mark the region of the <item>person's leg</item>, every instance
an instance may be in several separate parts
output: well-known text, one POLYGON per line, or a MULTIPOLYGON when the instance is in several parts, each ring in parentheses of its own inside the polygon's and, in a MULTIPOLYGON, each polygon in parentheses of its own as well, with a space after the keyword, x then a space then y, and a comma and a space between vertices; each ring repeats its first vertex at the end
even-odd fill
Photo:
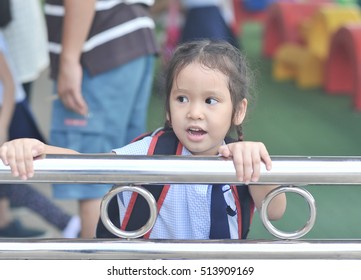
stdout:
POLYGON ((83 238, 94 238, 95 236, 95 232, 97 224, 99 220, 100 214, 100 209, 101 199, 89 199, 85 200, 80 200, 79 203, 79 212, 81 219, 81 230, 80 237, 83 238))
MULTIPOLYGON (((108 96, 107 101, 103 104, 108 113, 103 115, 108 128, 104 133, 106 135, 109 151, 113 148, 120 147, 128 143, 135 138, 146 131, 146 123, 149 101, 151 95, 151 91, 154 72, 154 63, 155 57, 153 55, 142 57, 134 60, 97 79, 92 79, 92 82, 86 85, 96 88, 103 83, 103 95, 108 96), (107 85, 104 89, 104 84, 107 85)), ((90 200, 80 200, 80 215, 87 218, 82 219, 82 232, 81 236, 87 238, 95 236, 95 229, 99 220, 101 199, 94 199, 90 200)))
POLYGON ((7 189, 6 185, 0 185, 0 228, 4 228, 6 226, 10 223, 12 219, 11 216, 9 201, 7 198, 7 189))
POLYGON ((10 207, 9 203, 10 204, 8 199, 4 197, 0 198, 0 229, 4 228, 12 222, 10 207))
POLYGON ((24 90, 26 95, 26 99, 29 104, 30 104, 31 98, 31 91, 33 82, 25 82, 27 83, 23 83, 22 86, 24 90))
MULTIPOLYGON (((31 209, 35 213, 39 215, 50 224, 56 227, 59 231, 63 231, 71 220, 72 216, 67 213, 42 193, 38 191, 30 185, 24 184, 14 184, 9 188, 8 197, 11 207, 25 207, 31 209)), ((73 235, 77 236, 78 232, 73 235)))
MULTIPOLYGON (((78 210, 81 223, 81 231, 80 238, 95 238, 95 230, 99 217, 99 211, 101 198, 106 194, 111 186, 104 184, 53 184, 53 197, 57 199, 77 200, 79 209, 78 210)), ((68 145, 72 148, 77 144, 83 144, 88 146, 88 149, 99 146, 104 138, 103 136, 96 136, 92 134, 73 132, 59 132, 55 133, 53 130, 52 135, 57 144, 62 143, 61 139, 65 140, 64 144, 68 145)), ((83 147, 82 149, 84 153, 93 153, 83 147)), ((81 145, 77 147, 78 151, 82 145, 81 145)))
MULTIPOLYGON (((89 107, 89 117, 80 116, 66 109, 59 99, 53 102, 52 119, 50 138, 51 145, 66 147, 84 153, 109 153, 113 147, 108 141, 107 132, 113 124, 106 123, 104 115, 114 108, 107 106, 108 103, 118 103, 121 98, 113 99, 113 96, 108 94, 108 90, 109 86, 107 82, 102 82, 102 79, 96 79, 99 77, 91 77, 85 73, 83 83, 83 92, 89 107)), ((78 210, 81 223, 80 238, 94 238, 96 226, 99 218, 99 211, 101 198, 107 193, 111 186, 104 184, 53 184, 53 197, 57 199, 77 200, 79 209, 78 210)))
MULTIPOLYGON (((57 199, 77 200, 79 209, 78 211, 81 222, 80 238, 95 238, 95 230, 99 217, 99 210, 101 198, 106 194, 111 186, 106 184, 53 184, 53 197, 57 199)), ((59 146, 66 146, 76 150, 80 150, 84 153, 92 153, 99 152, 99 148, 103 144, 104 135, 96 135, 92 133, 84 133, 73 131, 68 132, 62 131, 52 131, 52 142, 59 146)))
MULTIPOLYGON (((146 56, 135 60, 106 73, 94 77, 84 84, 84 91, 89 92, 98 88, 102 89, 102 94, 91 95, 94 99, 88 103, 101 107, 91 109, 91 117, 99 120, 103 120, 104 128, 102 140, 103 152, 109 152, 114 148, 123 146, 131 139, 146 131, 146 118, 150 95, 154 68, 154 56, 146 56), (139 110, 134 113, 134 106, 139 110), (101 98, 103 100, 96 100, 101 98)), ((97 199, 83 199, 79 201, 80 216, 82 217, 82 226, 81 237, 86 238, 91 238, 95 237, 95 230, 99 219, 101 198, 97 199)), ((98 146, 93 140, 93 147, 98 146)))
MULTIPOLYGON (((24 184, 16 184, 11 186, 11 188, 7 188, 7 197, 12 205, 23 206, 31 209, 60 230, 66 230, 66 237, 77 237, 80 228, 77 226, 76 217, 72 217, 67 214, 50 200, 41 193, 36 191, 34 188, 24 184)), ((26 137, 27 138, 35 138, 43 142, 46 142, 38 127, 27 100, 17 103, 15 109, 9 130, 9 140, 26 137)), ((28 89, 30 90, 30 85, 28 89)))
POLYGON ((10 204, 10 200, 8 196, 11 191, 12 185, 1 184, 0 187, 0 238, 37 238, 44 237, 45 231, 41 230, 28 228, 23 226, 21 222, 13 217, 10 204))

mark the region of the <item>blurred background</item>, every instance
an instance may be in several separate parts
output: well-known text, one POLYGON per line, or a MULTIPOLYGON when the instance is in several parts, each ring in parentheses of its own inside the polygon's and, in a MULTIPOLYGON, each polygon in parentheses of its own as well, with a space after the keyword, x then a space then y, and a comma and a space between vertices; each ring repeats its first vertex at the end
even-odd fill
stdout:
MULTIPOLYGON (((359 1, 253 1, 239 1, 239 8, 236 12, 236 23, 234 27, 242 50, 250 63, 254 76, 251 105, 245 124, 245 140, 264 141, 271 155, 336 156, 361 156, 361 15, 359 1)), ((361 186, 335 185, 331 186, 305 186, 315 198, 317 207, 317 218, 315 226, 305 237, 314 239, 343 238, 361 238, 361 186)), ((51 105, 51 84, 46 70, 35 83, 31 103, 34 112, 44 134, 48 136, 51 105)), ((303 226, 307 220, 309 214, 306 202, 296 194, 289 194, 287 212, 283 219, 273 224, 281 230, 293 231, 303 226)), ((154 91, 149 109, 148 129, 152 130, 162 125, 164 121, 162 91, 160 84, 162 72, 162 55, 155 73, 154 91)), ((256 212, 250 232, 250 239, 275 239, 264 228, 256 212)), ((58 235, 57 231, 27 211, 20 216, 25 223, 32 224, 36 223, 50 230, 54 238, 58 235)), ((166 14, 156 19, 160 44, 164 46, 166 35, 166 14)), ((70 202, 55 201, 75 213, 75 205, 70 202)), ((39 185, 39 189, 50 196, 50 188, 46 185, 39 185)))
MULTIPOLYGON (((245 124, 245 140, 264 141, 271 155, 336 156, 361 156, 361 108, 355 105, 357 95, 361 98, 361 22, 360 7, 356 1, 253 1, 243 1, 239 12, 240 22, 238 31, 240 44, 253 70, 254 78, 252 93, 254 97, 245 124), (327 81, 331 79, 339 83, 334 91, 327 89, 327 81), (338 47, 331 52, 333 57, 329 58, 332 43, 338 47), (344 72, 332 73, 335 68, 344 72), (312 50, 314 44, 319 52, 312 50), (336 61, 331 65, 330 60, 336 61)), ((317 209, 317 219, 314 227, 304 238, 361 238, 361 186, 306 186, 304 187, 315 197, 317 209)), ((287 212, 283 219, 274 223, 277 228, 287 231, 293 231, 303 227, 309 216, 308 205, 298 194, 288 194, 287 212)), ((161 93, 154 92, 149 114, 149 129, 153 129, 163 122, 161 93)), ((249 238, 274 238, 264 228, 256 212, 249 238)))

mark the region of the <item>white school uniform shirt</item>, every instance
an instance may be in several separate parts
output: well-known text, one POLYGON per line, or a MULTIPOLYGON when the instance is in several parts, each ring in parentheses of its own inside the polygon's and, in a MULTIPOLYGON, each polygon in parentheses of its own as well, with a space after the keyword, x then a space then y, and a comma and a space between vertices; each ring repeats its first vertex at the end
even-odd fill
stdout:
MULTIPOLYGON (((15 85, 15 100, 17 104, 25 99, 25 93, 21 85, 15 72, 15 68, 13 63, 10 58, 8 48, 3 35, 1 31, 0 32, 0 51, 4 56, 13 78, 15 85)), ((3 102, 3 85, 1 81, 0 79, 0 108, 3 102)))
MULTIPOLYGON (((212 185, 198 185, 172 184, 167 194, 150 235, 149 239, 209 239, 210 229, 210 218, 211 196, 212 185)), ((118 155, 147 155, 148 150, 152 137, 147 137, 118 149, 112 151, 118 155)), ((124 192, 118 195, 118 200, 120 220, 122 221, 131 197, 131 192, 124 192)), ((231 239, 238 239, 238 232, 237 215, 232 217, 228 216, 230 231, 230 235, 231 239)), ((225 191, 231 188, 227 184, 223 188, 227 204, 234 210, 236 210, 234 199, 231 191, 225 191)), ((182 155, 188 156, 192 154, 183 146, 182 155)))

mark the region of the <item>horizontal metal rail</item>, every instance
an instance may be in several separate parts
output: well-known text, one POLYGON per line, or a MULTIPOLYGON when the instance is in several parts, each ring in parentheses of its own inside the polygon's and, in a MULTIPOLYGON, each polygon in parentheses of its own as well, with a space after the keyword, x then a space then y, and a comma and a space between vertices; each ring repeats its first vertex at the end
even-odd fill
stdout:
POLYGON ((77 239, 70 241, 52 239, 44 240, 5 240, 0 242, 0 259, 361 259, 361 241, 350 240, 318 241, 259 241, 245 240, 233 241, 229 240, 221 241, 176 241, 154 240, 135 240, 93 239, 89 240, 77 239))
MULTIPOLYGON (((328 259, 361 259, 361 240, 279 240, 271 241, 249 240, 223 240, 219 241, 209 240, 200 241, 178 240, 149 240, 107 239, 33 239, 29 240, 19 239, 1 239, 0 244, 0 259, 185 259, 328 259)), ((36 176, 26 181, 21 180, 12 176, 8 167, 0 163, 0 183, 91 183, 105 183, 126 185, 180 183, 196 183, 200 184, 221 183, 238 183, 232 161, 217 157, 140 156, 121 156, 89 155, 49 155, 34 162, 36 176)), ((272 170, 268 171, 262 166, 260 179, 256 184, 305 185, 361 185, 361 157, 321 157, 281 156, 272 158, 273 165, 272 170)))
MULTIPOLYGON (((219 157, 206 157, 152 156, 74 155, 49 155, 43 159, 35 161, 35 176, 26 182, 61 183, 118 183, 131 184, 198 183, 239 183, 236 177, 233 162, 219 157)), ((262 165, 260 179, 256 184, 290 184, 294 185, 335 184, 361 184, 361 157, 317 157, 284 156, 280 157, 272 157, 273 166, 271 171, 267 171, 262 165)), ((0 182, 7 183, 25 182, 18 178, 14 178, 9 171, 9 167, 0 164, 0 182)))

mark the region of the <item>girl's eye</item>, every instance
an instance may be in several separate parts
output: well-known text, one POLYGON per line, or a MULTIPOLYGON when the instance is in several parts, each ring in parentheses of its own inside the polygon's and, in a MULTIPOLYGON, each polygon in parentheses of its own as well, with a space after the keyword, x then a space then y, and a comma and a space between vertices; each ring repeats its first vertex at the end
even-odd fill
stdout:
POLYGON ((188 102, 188 98, 184 96, 181 96, 177 97, 177 100, 182 103, 184 103, 188 102))
POLYGON ((215 99, 213 98, 208 98, 204 101, 208 104, 213 105, 219 102, 215 99))

